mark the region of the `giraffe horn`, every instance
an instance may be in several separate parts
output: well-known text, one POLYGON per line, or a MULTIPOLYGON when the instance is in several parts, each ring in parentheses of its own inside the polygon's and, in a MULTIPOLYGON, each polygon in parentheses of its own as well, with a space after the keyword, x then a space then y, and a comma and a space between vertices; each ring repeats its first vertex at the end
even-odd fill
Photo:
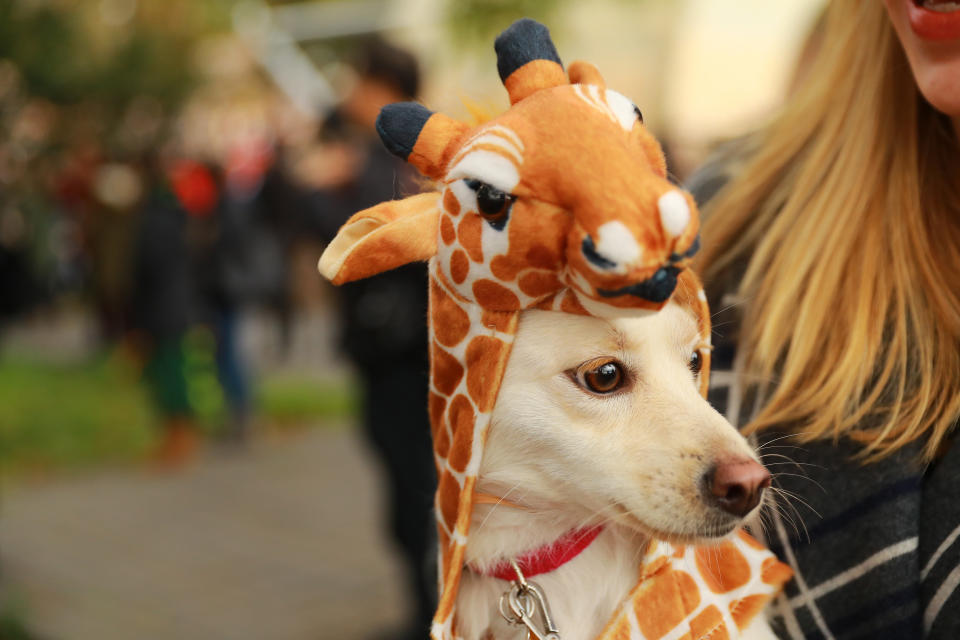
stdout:
POLYGON ((414 165, 421 173, 430 178, 436 179, 441 178, 452 153, 456 148, 455 144, 467 130, 468 126, 442 114, 433 112, 418 103, 403 102, 386 105, 379 114, 376 123, 376 129, 383 143, 389 151, 414 165))
POLYGON ((537 91, 567 83, 561 60, 550 37, 549 30, 544 25, 529 18, 523 18, 515 22, 497 37, 495 44, 498 72, 508 92, 512 105, 537 91))

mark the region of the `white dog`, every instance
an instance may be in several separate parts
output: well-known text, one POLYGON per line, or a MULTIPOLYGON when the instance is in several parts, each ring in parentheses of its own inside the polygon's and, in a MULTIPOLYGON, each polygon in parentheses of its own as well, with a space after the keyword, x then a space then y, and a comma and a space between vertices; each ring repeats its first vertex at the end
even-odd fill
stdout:
MULTIPOLYGON (((469 640, 518 636, 497 609, 505 581, 484 574, 488 569, 559 538, 567 531, 603 524, 602 532, 581 554, 552 571, 537 576, 563 640, 593 640, 637 581, 637 565, 651 537, 678 543, 710 543, 729 535, 757 511, 770 476, 744 438, 698 394, 700 340, 694 316, 673 302, 657 314, 613 320, 547 311, 524 312, 493 414, 476 493, 489 497, 475 506, 466 553, 469 570, 464 572, 458 600, 458 635, 469 640)), ((749 639, 775 638, 762 615, 742 635, 749 639)))

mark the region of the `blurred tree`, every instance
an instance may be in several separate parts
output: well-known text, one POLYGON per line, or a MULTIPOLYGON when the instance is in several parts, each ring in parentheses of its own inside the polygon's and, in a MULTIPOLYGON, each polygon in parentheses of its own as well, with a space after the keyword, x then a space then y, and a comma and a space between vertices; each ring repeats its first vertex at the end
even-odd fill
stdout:
POLYGON ((555 12, 565 4, 564 0, 448 0, 448 15, 450 27, 457 41, 464 41, 468 45, 488 42, 508 25, 519 18, 530 17, 548 23, 555 12))
POLYGON ((229 14, 234 2, 230 0, 119 0, 27 2, 20 0, 0 0, 0 59, 12 63, 19 72, 23 91, 28 97, 45 99, 65 109, 82 104, 86 113, 93 111, 107 123, 113 123, 134 99, 154 98, 169 112, 181 102, 197 79, 192 61, 193 44, 204 35, 229 28, 229 14))

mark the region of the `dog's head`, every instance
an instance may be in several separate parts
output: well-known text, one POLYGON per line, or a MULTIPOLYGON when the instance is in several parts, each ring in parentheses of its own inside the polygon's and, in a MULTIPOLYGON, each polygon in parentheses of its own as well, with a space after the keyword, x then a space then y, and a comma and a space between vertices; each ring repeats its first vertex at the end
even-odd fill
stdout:
POLYGON ((495 408, 480 475, 480 483, 495 491, 514 490, 513 495, 533 494, 590 518, 619 523, 649 536, 679 542, 695 542, 727 535, 755 510, 770 477, 747 442, 699 393, 704 341, 695 316, 686 308, 672 301, 662 311, 638 318, 606 319, 545 311, 524 312, 495 408))

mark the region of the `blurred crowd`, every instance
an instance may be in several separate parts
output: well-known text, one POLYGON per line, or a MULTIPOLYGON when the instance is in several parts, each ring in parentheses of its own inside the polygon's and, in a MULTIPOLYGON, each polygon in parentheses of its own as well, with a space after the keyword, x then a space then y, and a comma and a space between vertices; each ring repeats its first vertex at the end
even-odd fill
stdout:
MULTIPOLYGON (((294 301, 293 259, 305 252, 313 257, 351 214, 381 201, 411 194, 422 188, 409 168, 382 148, 373 126, 383 104, 417 98, 421 78, 414 56, 374 35, 355 39, 345 55, 352 80, 333 106, 313 113, 296 112, 289 100, 256 69, 227 70, 227 77, 189 87, 177 101, 143 92, 103 103, 62 99, 38 87, 38 74, 0 45, 0 347, 5 327, 43 309, 74 305, 93 309, 100 349, 118 352, 135 363, 156 410, 160 432, 153 458, 161 467, 176 468, 191 460, 201 445, 201 420, 210 413, 218 415, 217 437, 228 443, 244 443, 250 431, 254 378, 240 341, 241 318, 252 307, 269 310, 287 349, 294 301)), ((434 482, 425 400, 427 392, 426 267, 417 264, 339 290, 340 348, 356 367, 361 388, 363 433, 385 472, 389 528, 402 554, 413 612, 405 635, 423 637, 434 604, 430 513, 434 482)), ((233 42, 214 43, 215 59, 237 52, 233 42)), ((0 0, 0 13, 17 14, 0 0)), ((53 10, 48 20, 65 18, 53 10)))

